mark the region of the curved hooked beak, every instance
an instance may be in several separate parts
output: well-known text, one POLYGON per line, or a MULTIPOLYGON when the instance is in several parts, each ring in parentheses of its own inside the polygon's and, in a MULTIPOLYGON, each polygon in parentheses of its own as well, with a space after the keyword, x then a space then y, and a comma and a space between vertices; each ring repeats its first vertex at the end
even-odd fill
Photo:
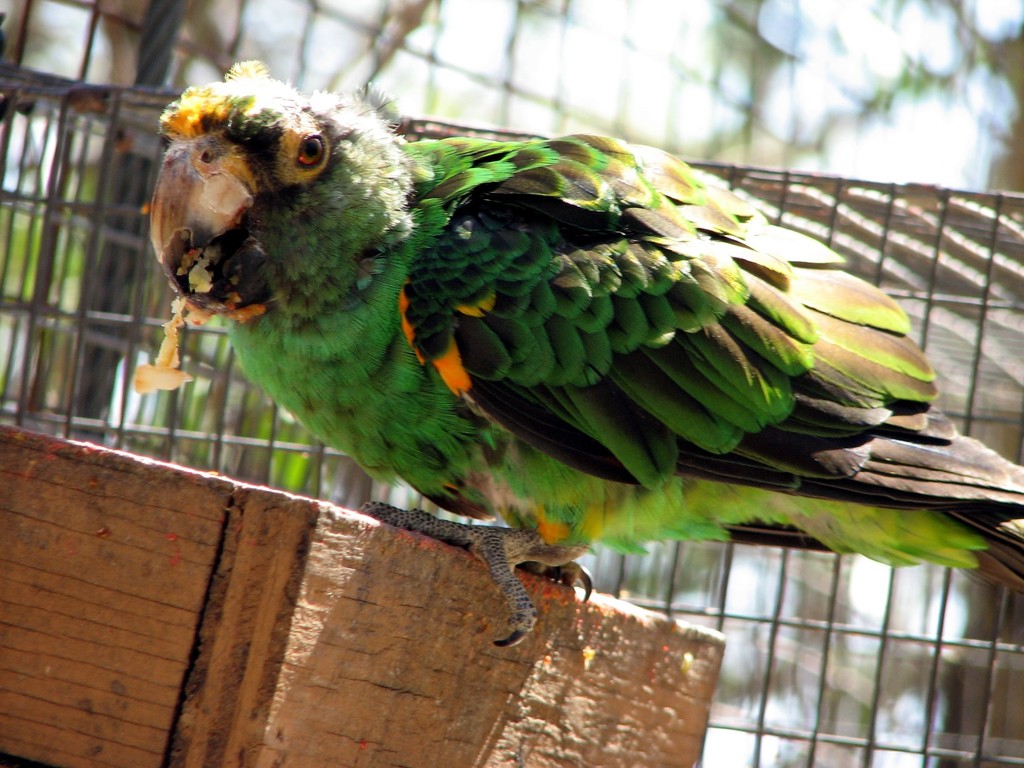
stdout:
POLYGON ((262 274, 266 255, 250 230, 249 213, 254 201, 255 181, 244 158, 217 136, 204 136, 197 139, 177 141, 167 151, 154 193, 151 209, 151 239, 158 258, 174 288, 196 307, 212 312, 233 315, 246 308, 251 310, 269 298, 270 292, 262 274))

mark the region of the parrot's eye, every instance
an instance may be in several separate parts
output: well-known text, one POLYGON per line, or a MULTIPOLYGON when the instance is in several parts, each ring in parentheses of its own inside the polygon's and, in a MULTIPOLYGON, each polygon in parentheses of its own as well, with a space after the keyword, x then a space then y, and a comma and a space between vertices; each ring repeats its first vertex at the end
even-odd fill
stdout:
POLYGON ((299 146, 297 160, 300 165, 307 167, 313 167, 319 165, 324 158, 325 150, 324 140, 319 134, 311 134, 303 139, 299 146))

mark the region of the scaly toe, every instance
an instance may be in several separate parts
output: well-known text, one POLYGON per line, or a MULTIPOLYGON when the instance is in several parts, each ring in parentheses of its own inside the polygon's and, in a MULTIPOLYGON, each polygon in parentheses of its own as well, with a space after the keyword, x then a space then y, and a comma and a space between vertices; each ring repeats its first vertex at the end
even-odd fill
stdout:
POLYGON ((504 648, 519 643, 531 632, 537 621, 537 611, 527 591, 514 572, 514 566, 528 562, 537 563, 549 573, 555 572, 555 579, 569 586, 580 583, 585 590, 585 599, 590 597, 593 582, 585 569, 572 561, 585 552, 585 547, 563 547, 547 544, 536 531, 464 524, 440 519, 421 510, 404 510, 379 502, 370 502, 362 507, 362 512, 383 522, 405 530, 421 533, 446 543, 466 548, 484 562, 507 605, 509 634, 494 644, 504 648))

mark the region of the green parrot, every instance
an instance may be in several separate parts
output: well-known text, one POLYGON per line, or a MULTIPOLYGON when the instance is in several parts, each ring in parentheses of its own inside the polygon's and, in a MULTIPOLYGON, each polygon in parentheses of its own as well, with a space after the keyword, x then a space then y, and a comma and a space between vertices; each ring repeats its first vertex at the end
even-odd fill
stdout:
POLYGON ((516 142, 463 137, 409 142, 398 136, 386 103, 371 94, 298 93, 252 61, 234 66, 223 81, 188 89, 160 117, 169 144, 151 208, 152 242, 171 283, 192 311, 223 317, 246 374, 320 439, 350 455, 376 479, 405 482, 443 509, 474 518, 501 517, 509 527, 461 524, 377 503, 363 509, 379 519, 467 547, 485 561, 509 605, 509 634, 498 644, 514 644, 533 628, 537 614, 512 568, 520 563, 568 566, 596 540, 627 549, 669 538, 787 542, 859 553, 896 565, 928 561, 980 570, 989 579, 1024 590, 1024 470, 963 435, 935 407, 934 371, 909 336, 909 321, 896 302, 845 271, 840 256, 809 237, 775 226, 735 194, 702 181, 689 166, 662 151, 592 134, 516 142))

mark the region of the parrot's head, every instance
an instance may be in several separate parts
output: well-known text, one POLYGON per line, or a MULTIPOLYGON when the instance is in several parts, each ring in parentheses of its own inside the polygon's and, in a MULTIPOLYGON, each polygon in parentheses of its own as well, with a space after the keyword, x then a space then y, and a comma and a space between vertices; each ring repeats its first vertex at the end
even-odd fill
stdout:
POLYGON ((169 142, 151 206, 151 238, 161 264, 176 290, 195 308, 244 321, 277 304, 315 312, 318 296, 345 297, 366 274, 365 257, 409 230, 407 199, 411 182, 401 142, 381 106, 365 96, 316 93, 308 97, 269 76, 261 64, 248 62, 234 66, 223 81, 188 89, 161 116, 161 132, 169 142))

